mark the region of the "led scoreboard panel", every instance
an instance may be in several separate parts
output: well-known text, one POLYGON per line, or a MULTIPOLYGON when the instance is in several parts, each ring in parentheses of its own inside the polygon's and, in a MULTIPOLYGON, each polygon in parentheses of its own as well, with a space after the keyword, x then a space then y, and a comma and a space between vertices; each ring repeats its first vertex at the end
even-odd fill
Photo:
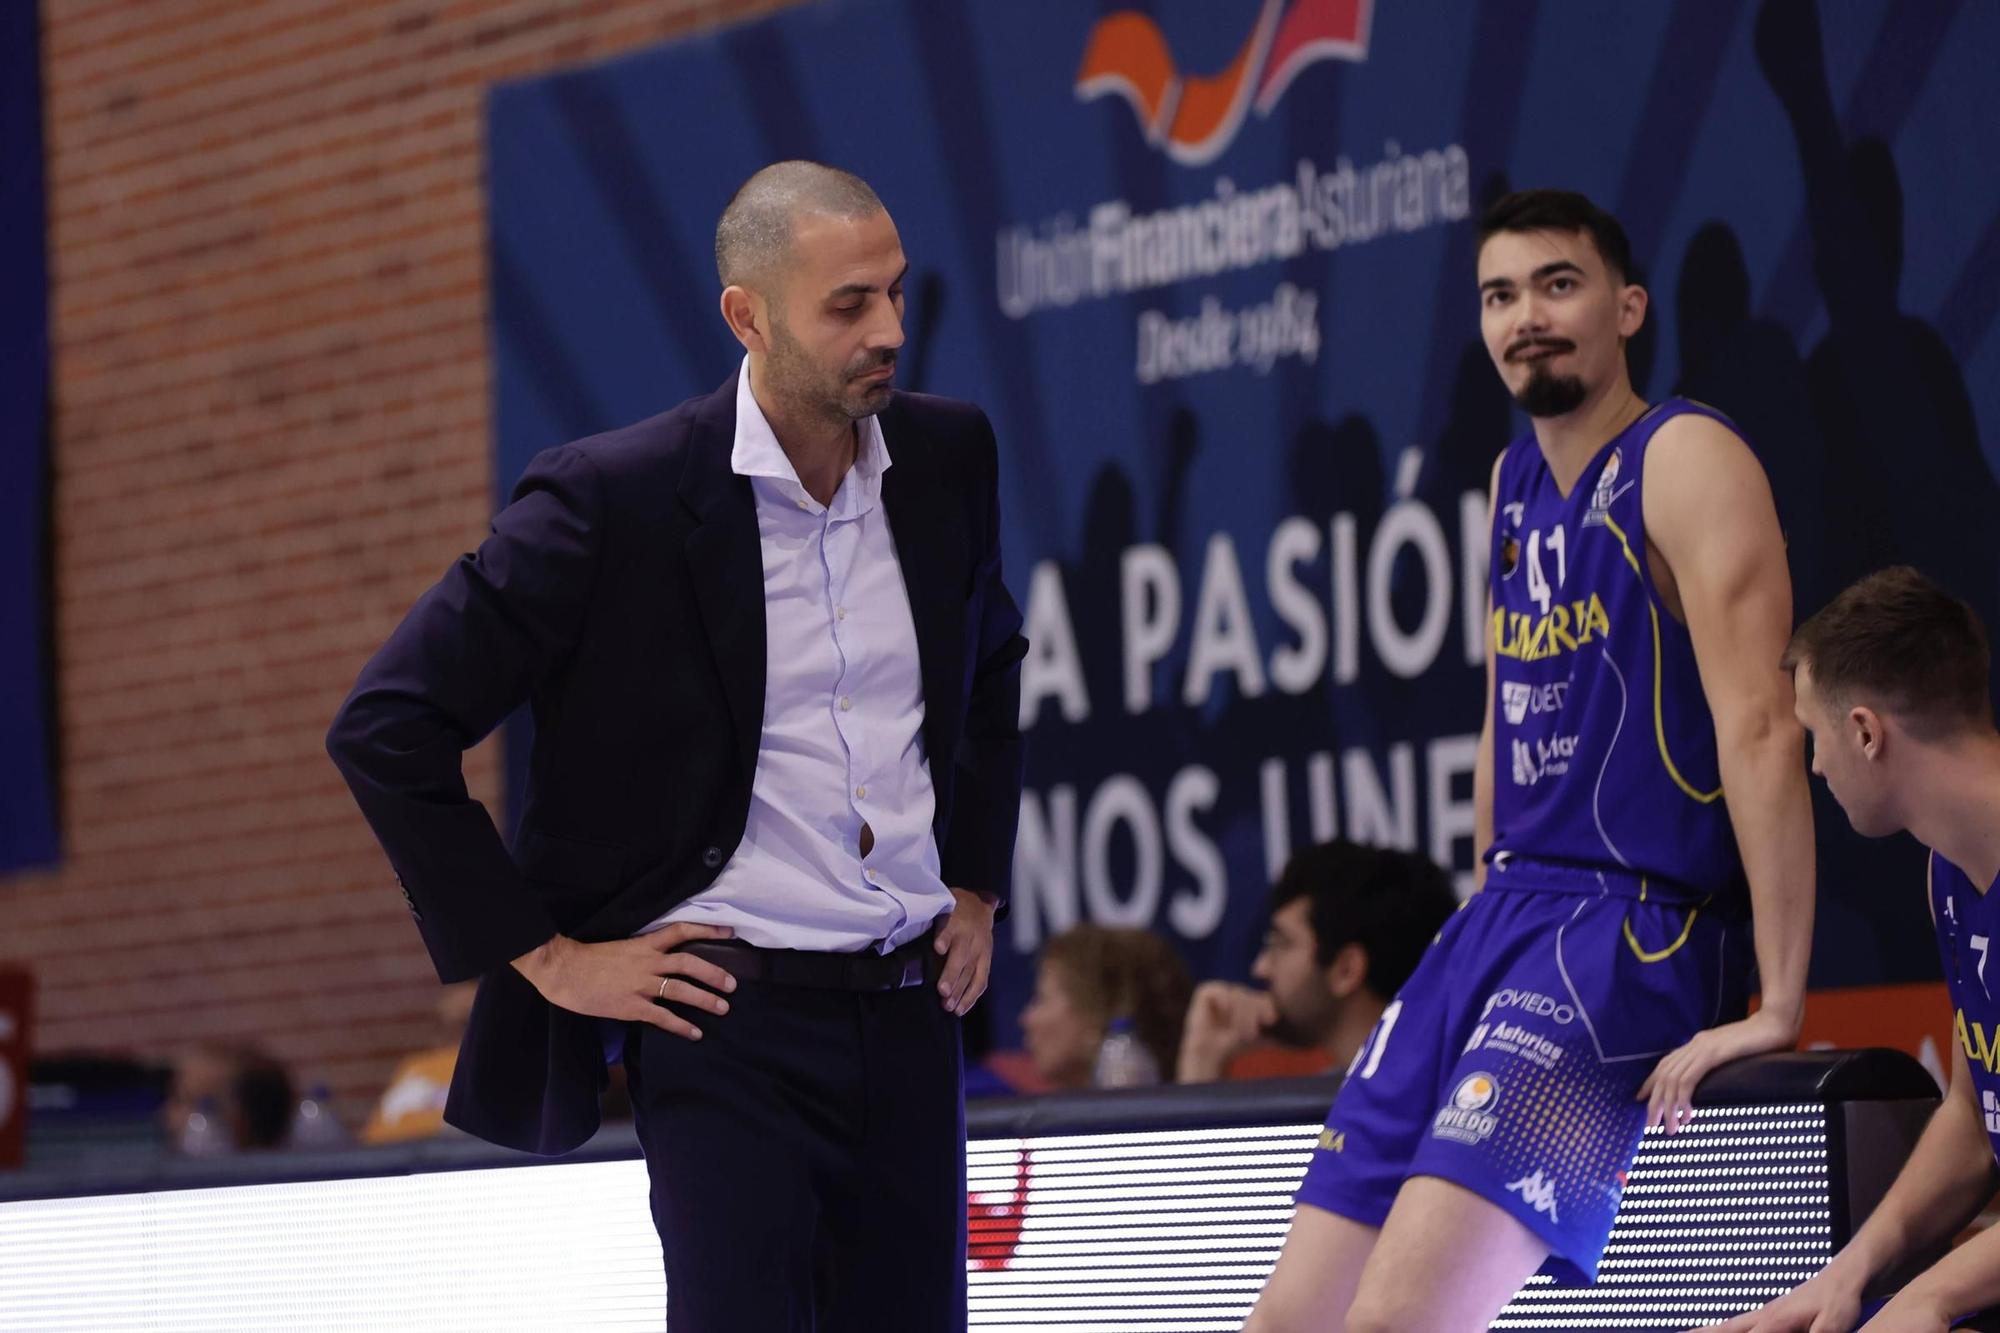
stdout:
MULTIPOLYGON (((1209 1130, 1115 1133, 976 1142, 970 1155, 969 1282, 973 1327, 1015 1330, 1237 1331, 1276 1258, 1292 1211, 1291 1198, 1320 1130, 1315 1122, 1209 1130)), ((1524 1287, 1492 1327, 1498 1329, 1685 1328, 1752 1309, 1815 1273, 1834 1252, 1826 1107, 1753 1106, 1700 1111, 1692 1128, 1671 1140, 1650 1134, 1628 1178, 1622 1209, 1595 1286, 1565 1287, 1539 1276, 1524 1287)))
MULTIPOLYGON (((665 1296, 637 1150, 628 1132, 607 1134, 575 1159, 544 1166, 469 1143, 172 1167, 79 1190, 29 1172, 0 1179, 0 1328, 10 1330, 233 1329, 660 1329, 665 1296), (248 1169, 323 1177, 231 1184, 248 1169)), ((1238 1329, 1278 1251, 1333 1083, 1296 1080, 975 1104, 969 1113, 968 1202, 970 1325, 987 1330, 1125 1333, 1238 1329)), ((1770 1058, 1700 1109, 1690 1131, 1647 1138, 1629 1178, 1598 1284, 1581 1289, 1534 1278, 1495 1321, 1495 1329, 1682 1329, 1756 1306, 1818 1270, 1881 1193, 1936 1099, 1927 1075, 1899 1057, 1837 1053, 1770 1058)))

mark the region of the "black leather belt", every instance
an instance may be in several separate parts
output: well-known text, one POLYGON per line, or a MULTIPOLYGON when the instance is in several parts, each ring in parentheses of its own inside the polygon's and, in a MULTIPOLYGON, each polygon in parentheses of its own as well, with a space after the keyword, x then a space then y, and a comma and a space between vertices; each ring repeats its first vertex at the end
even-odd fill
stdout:
POLYGON ((842 953, 761 948, 733 940, 694 940, 678 949, 715 964, 739 980, 787 986, 850 991, 885 991, 923 985, 936 974, 931 970, 936 956, 932 937, 929 933, 885 955, 870 951, 842 953))

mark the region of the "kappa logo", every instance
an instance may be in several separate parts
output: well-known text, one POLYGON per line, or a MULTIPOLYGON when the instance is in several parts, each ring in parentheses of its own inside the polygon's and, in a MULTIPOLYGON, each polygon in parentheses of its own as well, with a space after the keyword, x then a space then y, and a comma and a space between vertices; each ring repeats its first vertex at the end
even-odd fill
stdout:
POLYGON ((1543 1171, 1538 1169, 1530 1175, 1510 1183, 1505 1188, 1520 1195, 1533 1210, 1545 1213, 1554 1221, 1559 1223, 1553 1181, 1546 1179, 1543 1171))
POLYGON ((1253 104, 1260 116, 1269 116, 1295 77, 1305 68, 1324 59, 1366 60, 1374 0, 1264 0, 1252 29, 1227 67, 1212 75, 1194 76, 1181 73, 1164 35, 1152 17, 1134 10, 1120 10, 1099 20, 1090 31, 1075 82, 1076 95, 1085 102, 1111 93, 1122 97, 1130 104, 1148 141, 1181 165, 1199 166, 1214 160, 1230 146, 1253 104))

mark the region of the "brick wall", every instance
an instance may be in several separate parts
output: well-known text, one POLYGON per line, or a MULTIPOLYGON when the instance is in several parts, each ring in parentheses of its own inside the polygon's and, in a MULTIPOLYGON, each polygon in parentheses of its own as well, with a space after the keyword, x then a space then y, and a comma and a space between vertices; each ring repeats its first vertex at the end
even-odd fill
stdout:
MULTIPOLYGON (((259 1040, 308 1080, 325 1079, 353 1119, 402 1052, 434 1041, 437 986, 386 865, 322 750, 323 730, 361 663, 417 594, 484 533, 491 497, 482 162, 482 100, 488 84, 596 60, 779 6, 787 0, 488 0, 42 0, 55 380, 55 554, 65 859, 59 871, 0 879, 0 956, 30 961, 40 978, 38 1050, 121 1050, 162 1058, 194 1040, 259 1040)), ((473 791, 493 803, 498 770, 489 746, 467 760, 473 791)))

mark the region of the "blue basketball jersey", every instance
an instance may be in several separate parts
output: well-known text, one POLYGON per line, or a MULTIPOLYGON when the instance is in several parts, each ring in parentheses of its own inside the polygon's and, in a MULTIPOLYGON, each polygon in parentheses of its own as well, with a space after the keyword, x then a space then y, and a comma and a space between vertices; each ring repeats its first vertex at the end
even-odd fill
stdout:
POLYGON ((1992 988, 2000 985, 2000 960, 1989 968, 1988 955, 2000 929, 2000 879, 1983 892, 1958 867, 1933 851, 1930 855, 1931 897, 1940 956, 1954 1012, 1954 1036, 1965 1053, 1990 1144, 2000 1161, 2000 1003, 1991 995, 1992 988))
POLYGON ((1689 412, 1728 422, 1718 412, 1676 397, 1652 407, 1598 452, 1567 497, 1560 493, 1532 433, 1509 445, 1500 464, 1491 550, 1492 643, 1495 651, 1493 843, 1488 858, 1504 868, 1511 857, 1637 879, 1656 895, 1694 901, 1721 894, 1723 906, 1742 906, 1745 892, 1738 850, 1722 795, 1714 730, 1687 629, 1663 607, 1647 564, 1642 489, 1648 446, 1661 425, 1689 412))
POLYGON ((1567 498, 1558 493, 1532 435, 1508 447, 1498 473, 1491 574, 1495 660, 1494 845, 1486 888, 1456 914, 1386 1011, 1342 1084, 1297 1200, 1378 1227, 1410 1175, 1446 1178, 1509 1213, 1548 1245, 1553 1275, 1594 1278, 1646 1118, 1636 1092, 1660 1059, 1704 1029, 1741 1016, 1749 955, 1739 855, 1721 796, 1715 736, 1687 630, 1663 609, 1645 561, 1642 483, 1648 445, 1663 422, 1701 408, 1678 398, 1654 407, 1599 451, 1567 498))

